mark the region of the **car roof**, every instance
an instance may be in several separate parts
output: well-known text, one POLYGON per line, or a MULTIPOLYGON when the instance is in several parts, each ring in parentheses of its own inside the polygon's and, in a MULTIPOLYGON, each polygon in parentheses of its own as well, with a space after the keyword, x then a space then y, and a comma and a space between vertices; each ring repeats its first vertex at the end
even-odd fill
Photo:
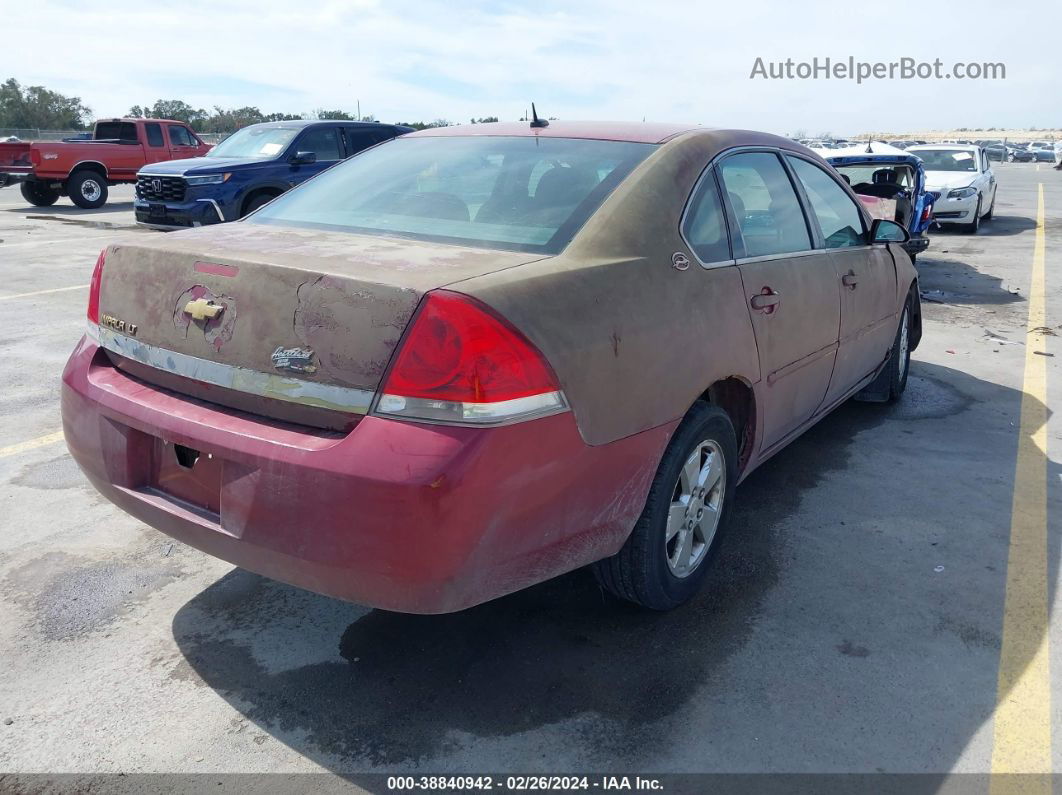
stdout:
POLYGON ((863 154, 831 155, 827 154, 823 155, 825 160, 833 166, 869 164, 902 164, 917 166, 922 160, 916 156, 904 153, 865 153, 863 154))
POLYGON ((545 127, 532 127, 528 121, 475 124, 430 128, 412 133, 404 137, 474 136, 528 136, 608 140, 660 144, 683 133, 695 130, 705 131, 711 129, 693 124, 611 121, 561 121, 553 120, 545 127))
POLYGON ((246 126, 248 127, 300 129, 313 125, 330 126, 363 127, 369 128, 376 127, 398 128, 407 129, 401 125, 397 125, 378 122, 364 122, 352 120, 327 120, 300 119, 296 120, 288 120, 264 122, 246 126))

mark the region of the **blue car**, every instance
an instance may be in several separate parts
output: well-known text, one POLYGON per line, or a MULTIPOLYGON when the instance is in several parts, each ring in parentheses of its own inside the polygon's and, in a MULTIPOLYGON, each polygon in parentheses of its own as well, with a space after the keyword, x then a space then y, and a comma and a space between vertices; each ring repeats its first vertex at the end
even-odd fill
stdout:
POLYGON ((160 229, 176 229, 231 221, 243 217, 289 189, 344 159, 372 146, 413 130, 406 126, 348 121, 319 121, 298 120, 255 124, 241 129, 214 147, 206 156, 151 164, 138 171, 134 204, 135 217, 139 224, 160 229))
POLYGON ((926 190, 926 178, 922 160, 913 154, 897 153, 864 153, 829 156, 825 158, 851 186, 856 194, 896 201, 896 215, 894 220, 908 230, 911 239, 902 245, 914 262, 918 253, 929 247, 929 239, 925 234, 932 222, 932 206, 940 196, 938 192, 926 190))

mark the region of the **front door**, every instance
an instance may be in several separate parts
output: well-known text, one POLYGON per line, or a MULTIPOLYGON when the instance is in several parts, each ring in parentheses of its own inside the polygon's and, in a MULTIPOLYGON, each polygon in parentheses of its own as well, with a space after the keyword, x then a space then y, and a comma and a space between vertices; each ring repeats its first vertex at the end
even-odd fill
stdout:
MULTIPOLYGON (((836 178, 815 162, 793 155, 785 156, 806 198, 818 243, 826 249, 841 298, 841 314, 837 358, 825 403, 829 405, 842 398, 883 363, 889 352, 897 324, 897 282, 895 262, 885 246, 868 244, 868 235, 862 211, 836 178)), ((900 250, 896 256, 907 256, 900 250)))
POLYGON ((761 451, 775 445, 813 416, 823 402, 834 366, 840 317, 840 296, 834 266, 826 252, 814 249, 810 230, 794 186, 777 153, 753 150, 732 155, 723 160, 718 170, 730 208, 737 222, 742 257, 737 261, 759 352, 761 371, 762 422, 761 451))
POLYGON ((294 186, 330 167, 343 158, 338 126, 328 126, 326 127, 313 127, 303 132, 289 150, 292 155, 302 152, 311 152, 317 157, 313 163, 304 163, 293 165, 289 174, 289 182, 294 186))

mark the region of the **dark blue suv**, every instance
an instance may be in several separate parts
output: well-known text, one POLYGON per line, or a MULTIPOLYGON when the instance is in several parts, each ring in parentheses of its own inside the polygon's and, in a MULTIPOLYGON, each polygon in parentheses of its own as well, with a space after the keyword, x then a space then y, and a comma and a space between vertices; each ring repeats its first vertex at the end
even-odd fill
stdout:
POLYGON ((347 121, 317 121, 298 120, 257 124, 241 129, 214 147, 206 156, 151 164, 138 171, 134 207, 137 223, 151 227, 169 229, 213 224, 241 218, 289 189, 344 159, 376 144, 410 132, 412 128, 396 125, 347 121))

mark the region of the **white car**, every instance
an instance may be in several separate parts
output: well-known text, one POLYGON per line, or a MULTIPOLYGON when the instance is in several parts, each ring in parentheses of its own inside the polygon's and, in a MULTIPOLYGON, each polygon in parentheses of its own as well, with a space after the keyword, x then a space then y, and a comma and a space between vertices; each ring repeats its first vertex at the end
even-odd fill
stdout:
POLYGON ((986 152, 982 147, 974 145, 936 144, 909 147, 906 152, 917 156, 923 160, 926 173, 926 189, 941 194, 933 208, 933 217, 936 223, 961 225, 964 232, 975 233, 979 228, 982 220, 990 220, 993 213, 997 187, 996 178, 986 152))

